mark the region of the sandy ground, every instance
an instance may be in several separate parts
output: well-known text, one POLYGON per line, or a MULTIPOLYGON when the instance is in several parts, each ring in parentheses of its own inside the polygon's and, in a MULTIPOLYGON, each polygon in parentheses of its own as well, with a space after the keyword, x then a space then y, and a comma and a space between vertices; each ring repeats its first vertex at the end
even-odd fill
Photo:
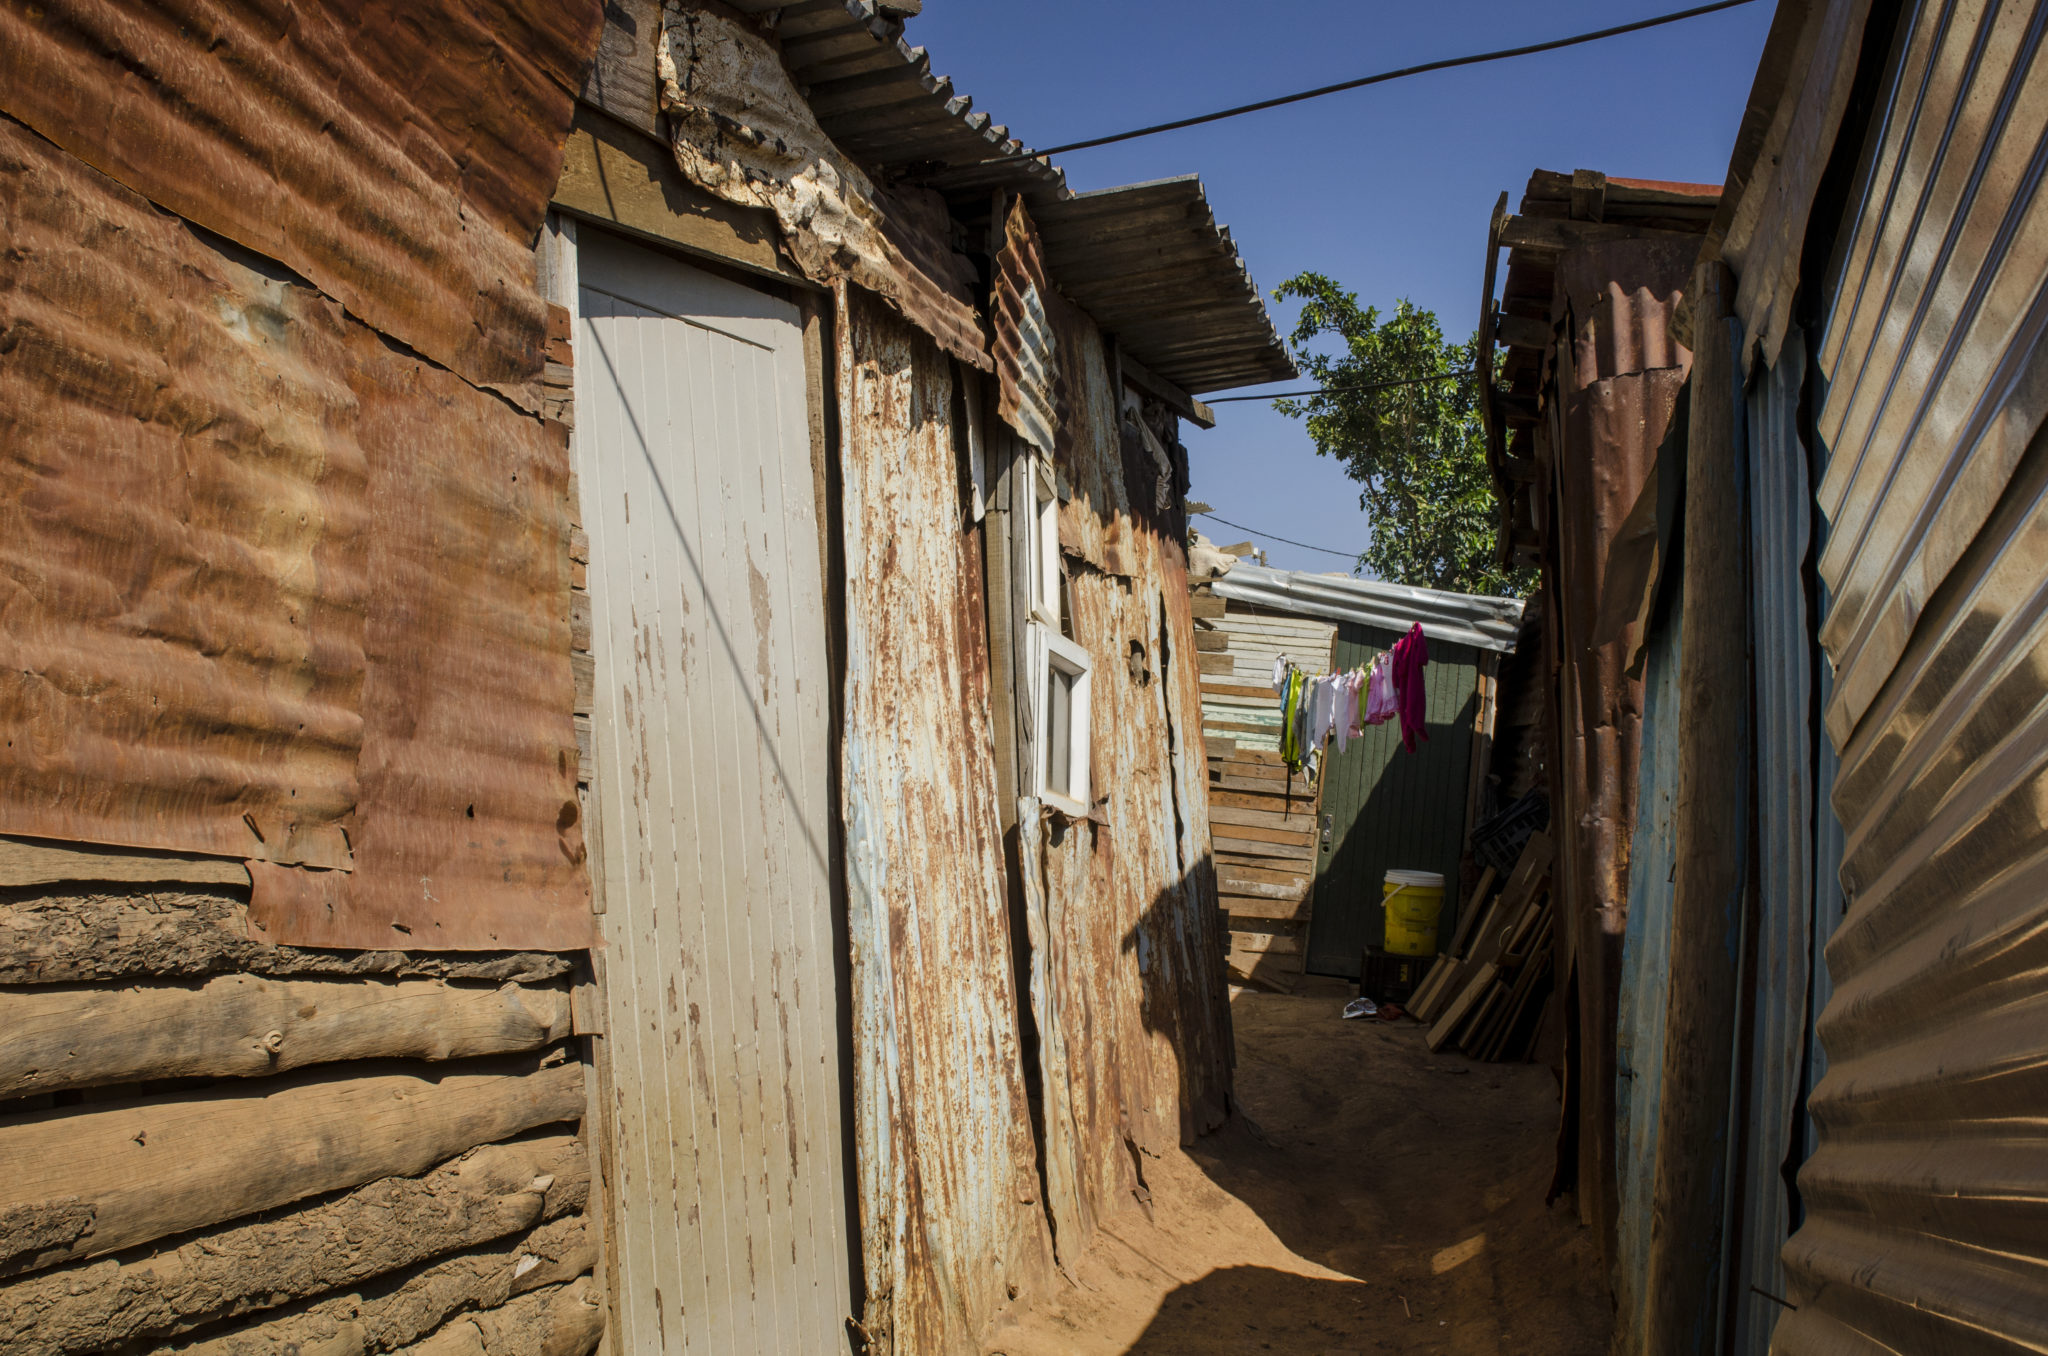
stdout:
POLYGON ((1609 1344, 1609 1309, 1591 1238, 1567 1203, 1545 1206, 1557 1112, 1554 1079, 1539 1065, 1483 1065, 1456 1055, 1431 1056, 1418 1026, 1339 1020, 1343 997, 1332 983, 1326 995, 1286 996, 1243 991, 1234 1000, 1241 1116, 1188 1152, 1146 1163, 1152 1210, 1133 1206, 1107 1225, 1061 1286, 990 1337, 990 1356, 1091 1356, 1125 1352, 1188 1356, 1275 1352, 1322 1356, 1440 1353, 1444 1356, 1603 1356, 1609 1344))

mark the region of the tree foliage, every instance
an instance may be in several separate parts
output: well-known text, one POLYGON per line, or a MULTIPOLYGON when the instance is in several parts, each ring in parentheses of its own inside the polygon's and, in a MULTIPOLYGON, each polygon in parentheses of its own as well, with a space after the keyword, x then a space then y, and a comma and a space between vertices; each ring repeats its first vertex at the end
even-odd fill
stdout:
POLYGON ((1360 504, 1370 516, 1370 539, 1359 563, 1382 580, 1460 592, 1512 596, 1525 593, 1530 582, 1525 571, 1503 571, 1497 564, 1498 511, 1485 453, 1476 382, 1468 378, 1415 382, 1440 373, 1472 371, 1477 337, 1460 344, 1446 341, 1436 315, 1401 299, 1387 318, 1322 274, 1304 272, 1277 288, 1276 299, 1299 298, 1304 304, 1289 343, 1304 374, 1322 388, 1356 388, 1275 403, 1284 414, 1303 419, 1319 454, 1336 458, 1361 486, 1360 504))

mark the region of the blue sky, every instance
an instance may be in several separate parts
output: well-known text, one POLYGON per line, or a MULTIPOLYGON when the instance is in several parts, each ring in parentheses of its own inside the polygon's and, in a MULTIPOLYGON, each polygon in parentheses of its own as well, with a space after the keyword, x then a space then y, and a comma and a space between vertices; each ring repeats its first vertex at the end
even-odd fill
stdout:
MULTIPOLYGON (((1253 115, 1058 158, 1077 191, 1198 172, 1285 335, 1294 306, 1271 302, 1271 289, 1302 270, 1323 271, 1383 310, 1401 296, 1440 313, 1446 333, 1464 337, 1478 321, 1487 217, 1502 189, 1517 203, 1531 169, 1597 169, 1613 176, 1720 183, 1774 6, 1760 3, 1565 51, 1413 78, 1253 115)), ((1443 0, 1431 4, 1285 0, 1226 4, 1216 0, 928 0, 907 37, 931 50, 933 69, 1028 144, 1054 145, 1424 61, 1543 40, 1688 7, 1687 0, 1443 0)), ((1306 543, 1355 553, 1367 535, 1356 487, 1332 461, 1317 456, 1301 425, 1259 402, 1222 405, 1214 431, 1188 427, 1194 494, 1227 518, 1306 543)), ((1265 540, 1272 564, 1290 569, 1344 570, 1344 559, 1265 540)), ((1246 534, 1204 522, 1218 541, 1242 540, 1246 534)))

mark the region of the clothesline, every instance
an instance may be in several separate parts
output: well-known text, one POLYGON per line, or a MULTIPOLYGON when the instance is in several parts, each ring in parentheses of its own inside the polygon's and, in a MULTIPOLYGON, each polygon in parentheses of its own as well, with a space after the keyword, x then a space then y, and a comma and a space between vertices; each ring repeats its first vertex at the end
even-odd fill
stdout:
POLYGON ((1412 754, 1419 740, 1427 740, 1425 688, 1422 677, 1429 653, 1419 622, 1388 652, 1374 656, 1371 663, 1337 673, 1310 674, 1282 653, 1275 660, 1272 686, 1281 703, 1281 754, 1291 773, 1305 771, 1312 781, 1319 775, 1324 749, 1334 735, 1339 754, 1347 750, 1350 739, 1362 737, 1366 728, 1399 717, 1403 747, 1412 754))

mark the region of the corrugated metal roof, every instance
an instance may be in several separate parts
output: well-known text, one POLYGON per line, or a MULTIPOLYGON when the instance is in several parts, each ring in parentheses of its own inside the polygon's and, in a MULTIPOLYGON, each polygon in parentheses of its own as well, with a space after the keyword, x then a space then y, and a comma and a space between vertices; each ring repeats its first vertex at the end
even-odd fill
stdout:
POLYGON ((1403 633, 1420 622, 1426 637, 1503 653, 1514 651, 1523 608, 1521 600, 1470 595, 1335 576, 1285 571, 1242 562, 1212 585, 1216 595, 1285 613, 1354 622, 1403 633))
MULTIPOLYGON (((791 5, 739 0, 735 8, 773 26, 784 62, 832 144, 885 182, 935 188, 970 228, 987 218, 992 190, 1014 193, 1030 203, 1055 265, 1055 281, 1139 363, 1191 393, 1295 377, 1296 373, 1226 229, 1215 223, 1198 180, 1191 177, 1072 195, 1061 169, 1035 154, 931 69, 929 53, 904 41, 902 21, 885 15, 869 0, 805 0, 791 5)), ((652 135, 665 136, 655 111, 654 38, 662 24, 656 0, 613 0, 600 61, 583 96, 652 135)))
POLYGON ((1064 172, 1035 155, 986 113, 973 112, 973 98, 956 92, 950 78, 932 74, 928 52, 904 42, 902 22, 886 16, 869 0, 801 0, 793 5, 767 0, 735 0, 735 8, 756 17, 773 13, 785 63, 803 87, 821 125, 838 146, 861 161, 909 176, 952 197, 984 201, 989 191, 1000 188, 1023 195, 1035 204, 1066 195, 1064 172))
POLYGON ((1216 222, 1198 176, 1191 175, 1074 195, 1040 207, 1034 212, 1056 283, 1128 352, 1159 375, 1195 393, 1292 378, 1298 375, 1227 229, 1216 222))

